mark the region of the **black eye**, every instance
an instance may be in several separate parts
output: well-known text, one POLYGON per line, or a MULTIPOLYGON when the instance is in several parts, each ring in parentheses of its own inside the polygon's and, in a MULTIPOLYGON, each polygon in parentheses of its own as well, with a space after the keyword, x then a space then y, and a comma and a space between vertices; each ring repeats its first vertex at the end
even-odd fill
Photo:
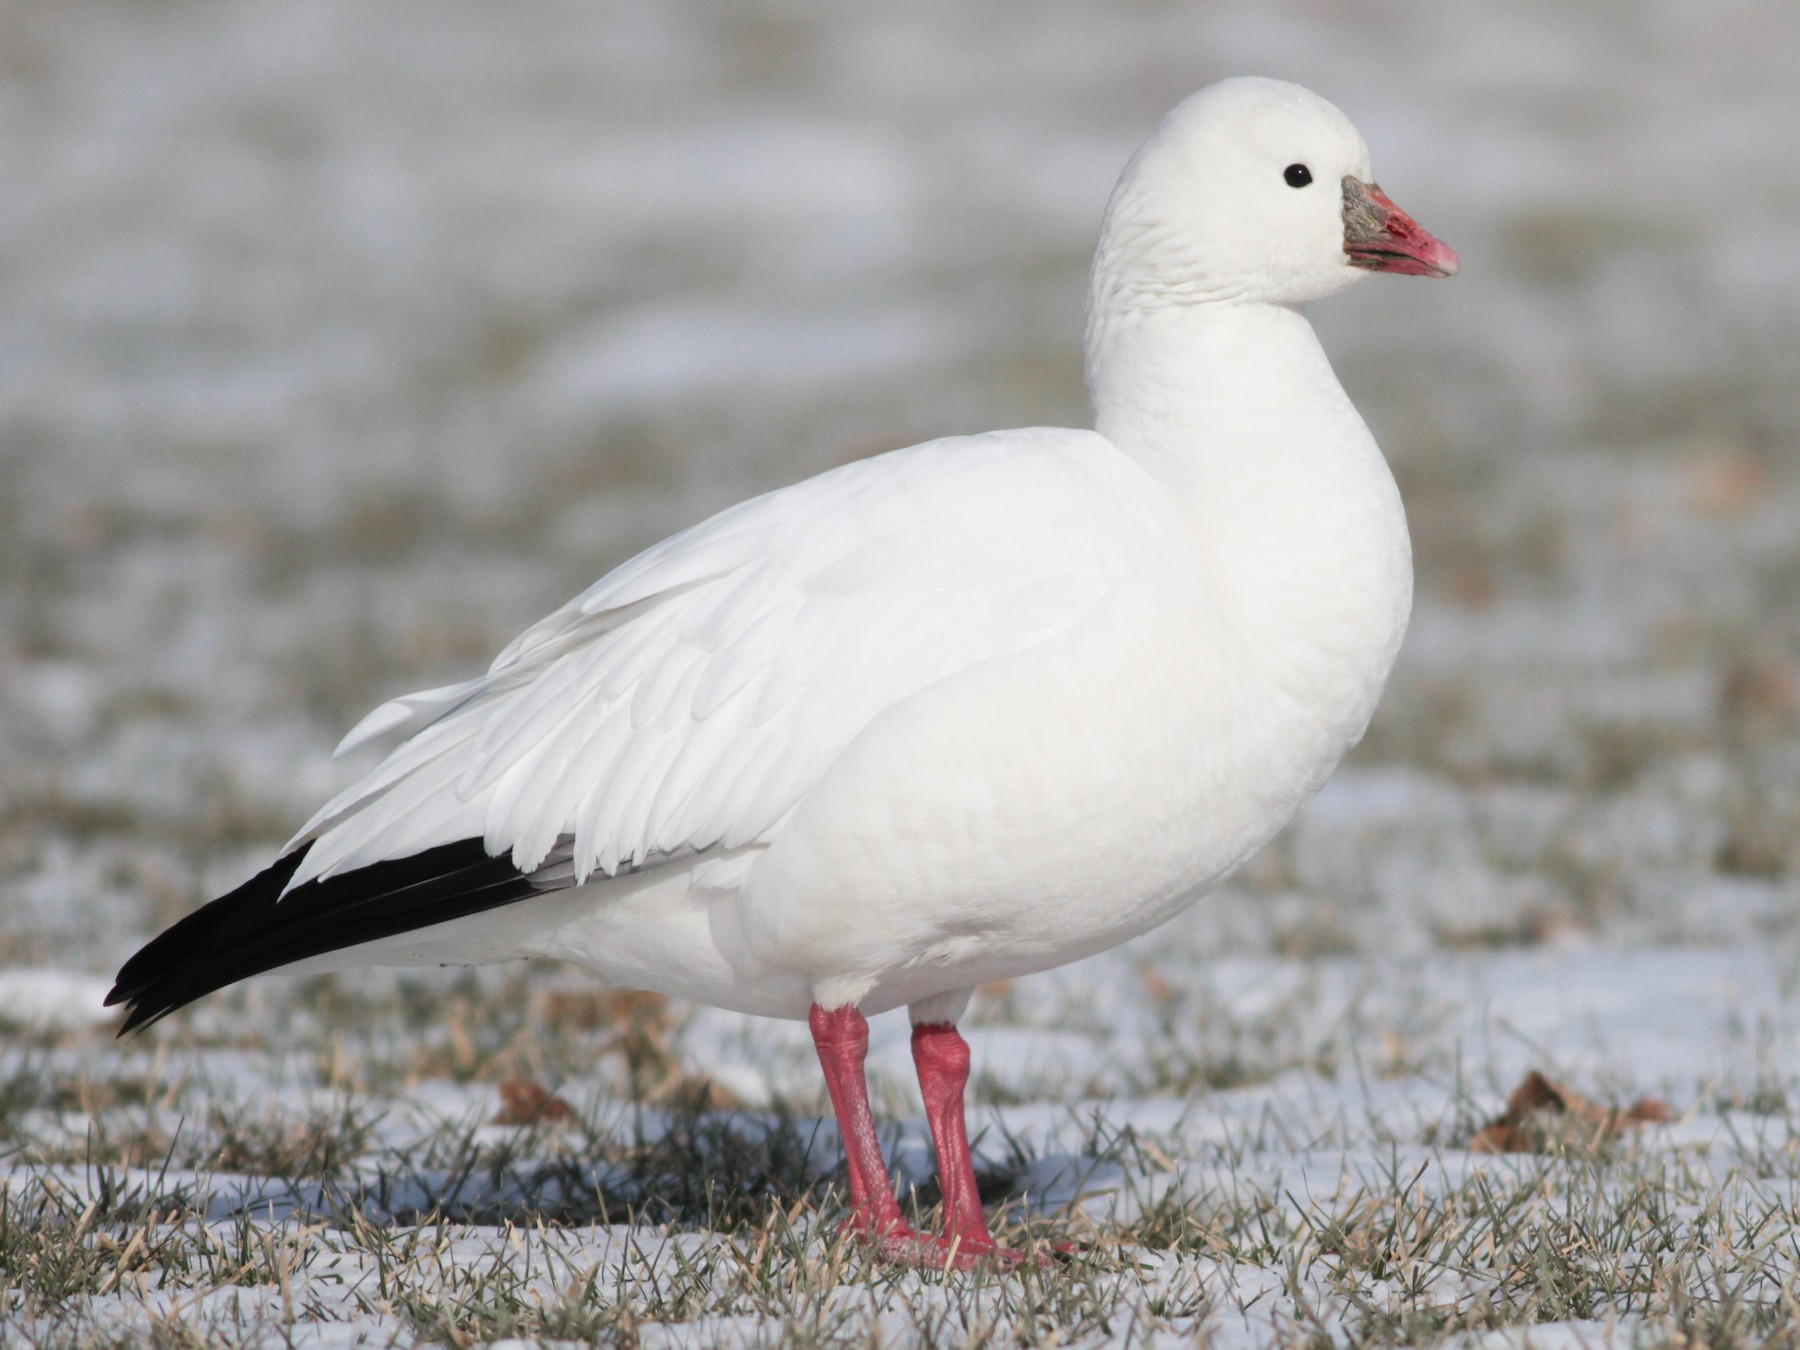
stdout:
POLYGON ((1309 168, 1303 163, 1294 163, 1286 167, 1283 174, 1284 179, 1289 186, 1298 189, 1309 185, 1313 180, 1309 168))

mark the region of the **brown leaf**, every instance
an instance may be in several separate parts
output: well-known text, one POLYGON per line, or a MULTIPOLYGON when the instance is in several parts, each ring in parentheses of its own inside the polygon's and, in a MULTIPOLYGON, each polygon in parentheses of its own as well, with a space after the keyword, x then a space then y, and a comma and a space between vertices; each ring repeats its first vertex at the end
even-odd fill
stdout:
POLYGON ((1651 1123, 1667 1123, 1674 1115, 1665 1101, 1644 1097, 1623 1110, 1606 1107, 1532 1070, 1509 1095, 1505 1112, 1474 1135, 1470 1143, 1471 1151, 1479 1153, 1545 1152, 1558 1140, 1585 1142, 1589 1148, 1619 1135, 1624 1129, 1651 1123))
MULTIPOLYGON (((577 990, 555 989, 541 993, 534 1004, 538 1016, 548 1022, 583 1031, 598 1032, 593 1052, 596 1057, 617 1056, 622 1060, 633 1093, 645 1103, 673 1109, 719 1110, 736 1108, 741 1102, 727 1086, 688 1073, 673 1043, 675 1011, 668 996, 648 991, 598 988, 577 990)), ((528 1123, 533 1119, 566 1119, 567 1115, 551 1114, 513 1122, 507 1083, 501 1089, 509 1104, 506 1119, 495 1123, 528 1123)), ((535 1092, 543 1091, 530 1084, 518 1084, 535 1092)))
POLYGON ((1139 965, 1138 972, 1143 982, 1145 990, 1152 1002, 1161 1005, 1170 1002, 1174 995, 1174 991, 1169 981, 1153 963, 1146 961, 1139 965))
POLYGON ((1689 461, 1686 467, 1688 505, 1697 513, 1712 516, 1733 516, 1743 514, 1759 503, 1768 492, 1769 472, 1758 459, 1751 455, 1737 451, 1721 450, 1689 461))
POLYGON ((1726 670, 1721 689, 1722 710, 1729 716, 1744 717, 1763 717, 1790 713, 1796 705, 1797 694, 1793 672, 1783 665, 1742 662, 1726 670))
POLYGON ((1656 1098, 1641 1098, 1625 1110, 1622 1119, 1628 1124, 1663 1124, 1672 1122, 1675 1117, 1673 1110, 1666 1102, 1656 1098))
POLYGON ((541 1019, 552 1023, 589 1030, 605 1027, 632 1026, 662 1028, 670 1019, 669 1000, 665 995, 646 991, 615 989, 593 989, 589 990, 550 990, 539 997, 537 1012, 541 1019))
POLYGON ((1472 1137, 1469 1147, 1471 1152, 1485 1154, 1516 1153, 1532 1151, 1522 1131, 1501 1121, 1496 1121, 1483 1128, 1472 1137))
POLYGON ((740 1098, 726 1086, 703 1076, 676 1075, 652 1090, 645 1099, 656 1105, 675 1110, 715 1111, 735 1109, 742 1104, 740 1098))
POLYGON ((1491 608, 1498 596, 1499 586, 1492 569, 1482 566, 1472 565, 1461 568, 1452 575, 1449 582, 1449 592, 1452 599, 1462 608, 1477 611, 1491 608))
POLYGON ((544 1123, 564 1123, 574 1118, 575 1112, 566 1101, 533 1081, 521 1078, 511 1078, 498 1083, 498 1090, 502 1100, 502 1108, 490 1123, 498 1125, 528 1125, 544 1123))

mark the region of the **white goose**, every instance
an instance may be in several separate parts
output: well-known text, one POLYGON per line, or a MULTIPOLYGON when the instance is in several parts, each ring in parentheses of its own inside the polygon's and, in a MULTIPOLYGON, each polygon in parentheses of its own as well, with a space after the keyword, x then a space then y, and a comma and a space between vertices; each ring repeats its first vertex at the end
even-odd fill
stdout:
POLYGON ((650 549, 523 634, 477 679, 386 703, 348 735, 343 750, 395 731, 407 735, 378 768, 321 809, 268 871, 173 926, 125 964, 109 1001, 128 1003, 127 1031, 261 970, 557 957, 589 966, 602 980, 763 1015, 809 1019, 848 1153, 852 1228, 901 1260, 1016 1260, 988 1234, 962 1123, 969 1050, 954 1028, 977 983, 1044 970, 1107 948, 1169 919, 1250 856, 1310 797, 1366 727, 1408 622, 1412 571, 1401 501, 1383 459, 1296 305, 1341 290, 1367 270, 1449 276, 1458 260, 1374 187, 1364 142, 1337 108, 1296 85, 1246 77, 1211 85, 1176 108, 1128 164, 1108 207, 1091 279, 1085 356, 1096 430, 1022 429, 940 440, 854 463, 736 506, 650 549), (942 1237, 912 1233, 895 1202, 864 1088, 865 1015, 905 1005, 945 1195, 942 1237))

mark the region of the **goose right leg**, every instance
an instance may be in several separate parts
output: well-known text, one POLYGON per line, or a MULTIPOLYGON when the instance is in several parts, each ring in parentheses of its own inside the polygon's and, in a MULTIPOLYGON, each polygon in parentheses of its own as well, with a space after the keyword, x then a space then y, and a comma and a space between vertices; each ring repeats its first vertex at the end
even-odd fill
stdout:
POLYGON ((909 1259, 918 1245, 918 1236, 902 1216, 878 1139, 868 1096, 864 1069, 869 1037, 867 1021, 855 1007, 847 1005, 829 1011, 814 1003, 809 1012, 809 1023, 845 1148, 849 1177, 851 1212, 845 1227, 859 1238, 876 1243, 890 1258, 909 1259))

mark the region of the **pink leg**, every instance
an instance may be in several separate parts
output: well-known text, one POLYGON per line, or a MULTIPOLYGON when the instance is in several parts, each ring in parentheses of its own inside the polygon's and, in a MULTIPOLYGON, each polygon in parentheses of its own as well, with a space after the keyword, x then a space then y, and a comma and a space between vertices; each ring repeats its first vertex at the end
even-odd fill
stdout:
POLYGON ((864 1068, 869 1036, 867 1020, 851 1005, 828 1011, 814 1003, 809 1012, 809 1023, 847 1155, 852 1210, 847 1226, 857 1235, 876 1240, 886 1249, 916 1242, 916 1236, 901 1214, 879 1144, 867 1092, 864 1068))
POLYGON ((963 1258, 998 1257, 1010 1263, 1022 1259, 1020 1253, 1000 1247, 990 1235, 978 1191, 966 1129, 964 1093, 970 1070, 970 1048, 951 1023, 921 1023, 912 1028, 912 1050, 937 1157, 945 1226, 944 1240, 963 1258))

